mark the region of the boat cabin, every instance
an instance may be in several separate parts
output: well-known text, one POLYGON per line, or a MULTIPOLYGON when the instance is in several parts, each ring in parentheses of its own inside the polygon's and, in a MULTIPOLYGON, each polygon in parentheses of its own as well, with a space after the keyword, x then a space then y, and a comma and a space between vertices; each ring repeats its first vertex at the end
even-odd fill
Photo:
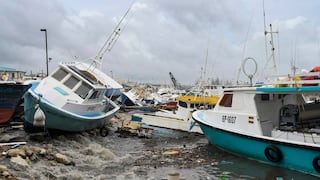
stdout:
POLYGON ((204 96, 190 95, 186 95, 184 96, 180 96, 176 98, 178 101, 178 105, 181 107, 188 109, 192 109, 196 110, 203 109, 210 109, 214 108, 215 105, 219 98, 219 96, 204 96))
POLYGON ((211 109, 215 106, 214 105, 206 103, 200 102, 186 102, 179 100, 178 103, 180 107, 183 107, 189 109, 211 109))
MULTIPOLYGON (((308 101, 306 95, 310 94, 307 90, 311 91, 310 87, 286 87, 282 88, 266 87, 254 87, 250 88, 238 88, 226 90, 213 111, 222 114, 222 120, 234 125, 239 128, 246 129, 250 132, 266 136, 272 136, 273 130, 277 130, 303 133, 307 132, 320 133, 320 102, 316 100, 314 101, 308 101)), ((320 87, 317 86, 312 88, 318 88, 320 93, 320 87)), ((316 95, 313 92, 312 95, 316 95)))
MULTIPOLYGON (((104 95, 106 89, 105 88, 102 83, 97 80, 94 75, 93 75, 88 71, 81 70, 74 66, 69 65, 68 68, 73 71, 72 73, 64 68, 60 68, 56 70, 57 71, 52 74, 52 77, 58 81, 60 81, 63 85, 83 99, 85 99, 89 101, 91 100, 98 99, 102 96, 104 95)), ((60 90, 57 86, 56 90, 63 94, 65 93, 61 88, 60 90)))

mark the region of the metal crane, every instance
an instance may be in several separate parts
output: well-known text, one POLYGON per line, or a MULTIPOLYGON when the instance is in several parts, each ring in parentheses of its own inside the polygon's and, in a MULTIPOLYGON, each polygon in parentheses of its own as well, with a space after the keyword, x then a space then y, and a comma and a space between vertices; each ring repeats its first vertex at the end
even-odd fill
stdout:
POLYGON ((169 74, 169 75, 173 84, 173 85, 176 90, 179 86, 179 85, 176 79, 170 71, 169 74))

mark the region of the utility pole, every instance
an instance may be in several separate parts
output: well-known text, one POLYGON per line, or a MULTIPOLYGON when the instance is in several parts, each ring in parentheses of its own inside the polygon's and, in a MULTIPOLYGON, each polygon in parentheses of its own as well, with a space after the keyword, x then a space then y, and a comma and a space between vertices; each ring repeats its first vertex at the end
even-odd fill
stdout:
POLYGON ((46 63, 47 77, 49 75, 48 64, 48 53, 47 38, 47 30, 45 29, 40 29, 40 31, 44 31, 45 33, 45 38, 46 52, 46 63))

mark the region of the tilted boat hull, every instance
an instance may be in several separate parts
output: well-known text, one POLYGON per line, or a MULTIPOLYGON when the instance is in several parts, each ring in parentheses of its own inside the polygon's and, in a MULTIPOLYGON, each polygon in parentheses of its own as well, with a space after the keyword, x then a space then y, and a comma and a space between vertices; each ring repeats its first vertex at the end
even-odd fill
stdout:
POLYGON ((31 90, 30 90, 24 96, 25 100, 25 104, 24 108, 25 114, 25 130, 28 131, 28 130, 33 131, 31 130, 37 126, 34 126, 35 122, 34 116, 37 109, 36 105, 39 104, 40 109, 44 112, 45 116, 44 128, 48 129, 52 129, 71 132, 79 132, 97 128, 103 127, 109 119, 113 117, 119 108, 117 107, 109 111, 98 113, 100 114, 94 114, 88 115, 90 114, 83 115, 75 114, 56 107, 52 104, 44 99, 45 98, 40 97, 31 90))
POLYGON ((8 122, 12 117, 15 111, 15 108, 0 108, 0 124, 3 124, 8 122))
POLYGON ((316 176, 320 176, 320 146, 310 146, 301 144, 297 144, 291 143, 287 141, 278 141, 273 138, 269 138, 257 137, 241 134, 234 132, 228 131, 224 129, 216 128, 210 125, 204 123, 198 120, 199 118, 197 112, 193 114, 194 120, 199 124, 204 134, 210 143, 232 153, 236 154, 255 160, 265 163, 290 169, 295 170, 302 172, 311 174, 316 176))
POLYGON ((3 124, 9 122, 14 114, 18 105, 20 104, 24 93, 29 89, 31 85, 13 84, 8 84, 2 83, 4 84, 0 84, 0 124, 3 124))

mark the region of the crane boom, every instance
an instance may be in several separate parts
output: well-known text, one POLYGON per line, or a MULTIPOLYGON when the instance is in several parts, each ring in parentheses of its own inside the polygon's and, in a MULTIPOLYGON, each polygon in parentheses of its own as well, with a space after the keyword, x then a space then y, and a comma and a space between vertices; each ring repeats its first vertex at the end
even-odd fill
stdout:
POLYGON ((171 72, 169 72, 169 75, 173 84, 174 88, 177 89, 178 87, 178 82, 177 81, 171 72))

